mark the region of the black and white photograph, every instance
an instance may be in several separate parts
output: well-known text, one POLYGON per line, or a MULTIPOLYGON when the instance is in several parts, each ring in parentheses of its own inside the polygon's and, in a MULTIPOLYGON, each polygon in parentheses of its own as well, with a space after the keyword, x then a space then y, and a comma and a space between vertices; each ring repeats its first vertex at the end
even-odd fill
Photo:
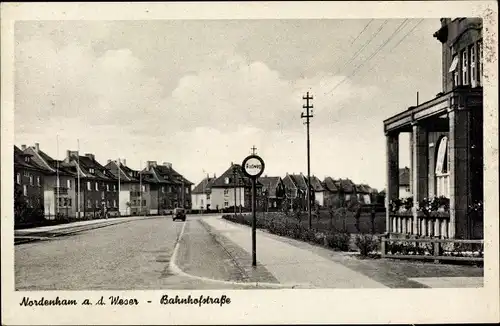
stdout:
POLYGON ((448 316, 445 310, 477 301, 462 317, 449 317, 451 321, 498 321, 498 293, 498 141, 497 49, 497 7, 490 1, 419 3, 380 6, 374 1, 366 4, 379 12, 364 11, 362 2, 300 3, 251 3, 209 3, 99 4, 2 4, 2 49, 2 91, 2 247, 2 283, 2 297, 8 296, 14 309, 1 324, 98 323, 98 315, 114 323, 206 323, 357 322, 366 321, 445 322, 425 315, 417 306, 433 306, 431 316, 448 316), (315 316, 297 317, 310 306, 319 311, 315 316), (141 320, 137 313, 149 309, 156 315, 141 320), (342 316, 330 316, 329 299, 342 316), (375 305, 365 314, 359 310, 367 301, 375 305), (398 301, 414 295, 416 306, 398 301), (203 311, 229 316, 197 317, 203 311), (309 13, 286 10, 291 8, 311 8, 309 13), (382 320, 374 316, 378 309, 384 310, 382 320), (283 8, 281 15, 269 9, 283 8), (361 9, 353 15, 349 8, 361 9))

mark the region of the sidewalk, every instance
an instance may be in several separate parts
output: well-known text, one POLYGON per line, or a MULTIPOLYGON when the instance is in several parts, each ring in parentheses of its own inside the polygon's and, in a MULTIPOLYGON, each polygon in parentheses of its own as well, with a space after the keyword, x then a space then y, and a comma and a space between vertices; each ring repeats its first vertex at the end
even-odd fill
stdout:
POLYGON ((75 222, 60 224, 56 225, 39 227, 27 229, 19 229, 14 231, 15 244, 19 244, 29 242, 48 239, 54 237, 72 234, 78 232, 89 230, 136 220, 151 218, 156 218, 159 216, 133 216, 131 217, 124 217, 103 219, 79 221, 75 222))
MULTIPOLYGON (((280 283, 289 284, 302 284, 310 288, 385 288, 386 286, 358 272, 352 270, 340 264, 325 258, 308 250, 302 249, 276 239, 276 236, 257 230, 257 265, 263 265, 280 283)), ((219 217, 210 217, 203 220, 206 223, 220 234, 241 247, 246 251, 251 253, 251 235, 250 228, 229 222, 219 217)))
MULTIPOLYGON (((296 283, 307 284, 313 288, 477 288, 483 286, 483 269, 475 266, 465 266, 427 263, 412 261, 381 259, 360 259, 351 253, 336 252, 322 247, 257 230, 257 263, 266 269, 281 283, 296 283)), ((230 222, 219 217, 211 217, 202 220, 208 225, 230 241, 240 247, 248 253, 251 253, 251 231, 249 227, 230 222)), ((242 262, 244 266, 250 262, 242 262)))

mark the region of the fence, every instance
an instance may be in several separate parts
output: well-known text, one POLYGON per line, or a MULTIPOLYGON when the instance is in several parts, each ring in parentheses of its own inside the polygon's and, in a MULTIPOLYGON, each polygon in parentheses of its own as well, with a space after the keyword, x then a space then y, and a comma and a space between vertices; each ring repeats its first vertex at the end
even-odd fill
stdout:
POLYGON ((430 238, 424 239, 420 239, 416 238, 412 239, 408 238, 402 239, 390 239, 385 236, 381 238, 381 254, 382 258, 408 259, 427 260, 434 260, 435 264, 441 261, 457 261, 480 262, 484 262, 483 254, 484 246, 484 240, 441 239, 434 239, 430 238))

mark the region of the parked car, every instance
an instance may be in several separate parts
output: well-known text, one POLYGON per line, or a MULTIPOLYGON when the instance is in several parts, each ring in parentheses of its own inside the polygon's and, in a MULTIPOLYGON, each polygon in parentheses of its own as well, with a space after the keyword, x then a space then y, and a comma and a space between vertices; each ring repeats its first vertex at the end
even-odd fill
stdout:
POLYGON ((186 219, 186 212, 184 208, 175 208, 173 214, 173 221, 175 221, 177 219, 181 219, 183 221, 187 220, 186 219))

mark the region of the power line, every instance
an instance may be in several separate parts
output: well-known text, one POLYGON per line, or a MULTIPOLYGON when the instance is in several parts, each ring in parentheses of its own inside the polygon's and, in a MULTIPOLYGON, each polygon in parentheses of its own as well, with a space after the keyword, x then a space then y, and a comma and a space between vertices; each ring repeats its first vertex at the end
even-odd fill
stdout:
POLYGON ((365 26, 363 29, 351 43, 351 45, 355 43, 355 42, 364 32, 372 22, 375 19, 371 19, 365 26))
POLYGON ((407 24, 408 19, 405 19, 391 35, 382 45, 378 47, 376 51, 365 60, 352 71, 351 74, 345 77, 336 85, 335 85, 333 89, 326 93, 325 94, 325 95, 330 93, 332 92, 342 84, 349 78, 354 76, 359 69, 360 69, 365 65, 383 49, 396 35, 403 27, 403 26, 407 24))
POLYGON ((336 74, 345 68, 357 58, 361 53, 376 37, 379 34, 383 28, 388 22, 388 20, 385 20, 379 27, 377 31, 367 40, 362 47, 358 49, 350 59, 345 63, 344 64, 342 68, 337 70, 335 74, 336 74))
MULTIPOLYGON (((389 51, 390 52, 397 48, 415 29, 425 20, 423 19, 421 19, 401 38, 399 42, 392 47, 389 51)), ((372 72, 376 65, 373 65, 366 73, 372 72)))

